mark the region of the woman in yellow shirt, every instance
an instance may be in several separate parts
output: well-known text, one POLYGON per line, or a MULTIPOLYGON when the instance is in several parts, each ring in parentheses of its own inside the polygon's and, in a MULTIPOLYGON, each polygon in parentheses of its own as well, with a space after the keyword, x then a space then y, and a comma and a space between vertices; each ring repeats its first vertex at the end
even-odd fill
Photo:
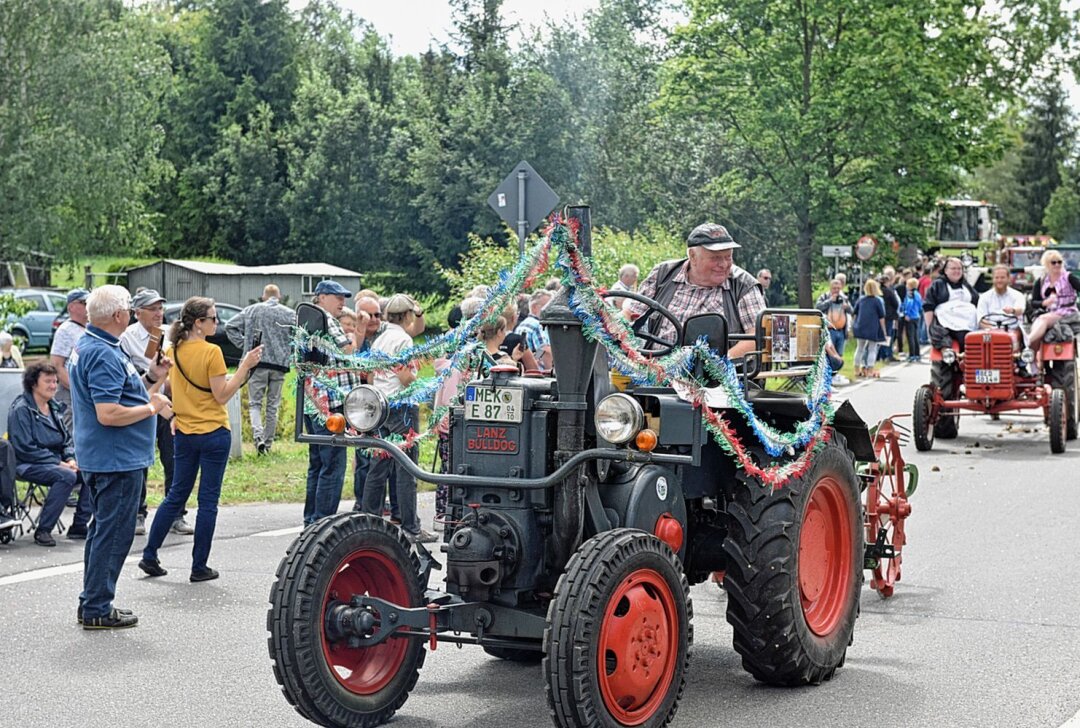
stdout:
POLYGON ((196 477, 201 469, 190 582, 207 581, 218 577, 218 572, 207 565, 215 527, 222 482, 231 444, 229 421, 225 405, 246 381, 248 372, 260 362, 262 346, 252 349, 243 358, 235 374, 229 378, 221 349, 205 339, 216 331, 217 319, 214 299, 194 296, 185 302, 178 320, 172 325, 169 338, 173 343, 171 354, 173 365, 169 372, 174 414, 174 471, 173 484, 155 515, 139 568, 150 576, 162 576, 168 572, 160 565, 157 553, 170 527, 183 508, 194 487, 196 477))

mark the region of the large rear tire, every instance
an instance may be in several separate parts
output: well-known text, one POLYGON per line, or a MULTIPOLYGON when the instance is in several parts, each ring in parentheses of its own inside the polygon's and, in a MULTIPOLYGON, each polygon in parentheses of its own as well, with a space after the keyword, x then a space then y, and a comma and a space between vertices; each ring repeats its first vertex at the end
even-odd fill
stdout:
POLYGON ((841 664, 852 640, 863 576, 864 542, 860 491, 852 461, 839 432, 815 457, 811 471, 775 491, 740 473, 732 489, 727 511, 728 535, 723 546, 729 562, 723 585, 728 595, 727 619, 734 629, 734 647, 742 657, 743 667, 758 680, 775 685, 816 684, 831 678, 841 664))
POLYGON ((692 640, 692 609, 688 584, 675 553, 655 536, 638 530, 622 528, 606 531, 586 541, 568 562, 549 607, 543 666, 549 707, 556 726, 568 727, 666 726, 675 715, 684 685, 692 640))
MULTIPOLYGON (((934 362, 931 371, 932 381, 941 393, 943 399, 948 400, 958 399, 959 394, 961 375, 957 367, 940 362, 934 362)), ((955 410, 943 408, 933 429, 935 438, 946 440, 958 438, 959 417, 955 410)))
POLYGON ((1059 454, 1065 452, 1067 435, 1067 424, 1068 410, 1065 389, 1052 389, 1049 408, 1049 421, 1050 449, 1052 454, 1059 454))
POLYGON ((313 523, 294 542, 279 565, 270 596, 271 607, 267 615, 268 641, 274 672, 285 696, 301 715, 319 725, 346 728, 367 728, 383 724, 403 705, 414 686, 426 655, 421 639, 393 637, 368 648, 328 635, 324 617, 333 604, 347 603, 354 594, 366 594, 409 607, 423 606, 417 554, 398 528, 377 517, 346 513, 313 523))
POLYGON ((922 385, 916 392, 913 407, 913 438, 918 451, 928 451, 932 450, 935 434, 934 429, 930 422, 933 406, 935 389, 930 385, 922 385))

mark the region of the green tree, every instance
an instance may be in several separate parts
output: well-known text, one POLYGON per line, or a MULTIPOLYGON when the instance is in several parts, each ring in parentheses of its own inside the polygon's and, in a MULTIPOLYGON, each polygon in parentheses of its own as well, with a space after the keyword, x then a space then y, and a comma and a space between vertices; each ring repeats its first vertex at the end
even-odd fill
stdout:
POLYGON ((29 249, 48 252, 67 262, 87 253, 149 247, 154 219, 147 207, 147 197, 172 169, 161 161, 162 130, 153 122, 170 77, 166 57, 150 38, 141 17, 125 11, 120 3, 101 0, 13 0, 0 4, 0 161, 0 245, 6 254, 29 249))
POLYGON ((1023 205, 1018 222, 1019 231, 1033 233, 1041 229, 1045 212, 1052 195, 1061 183, 1061 166, 1072 150, 1074 131, 1070 122, 1070 111, 1066 94, 1056 74, 1036 87, 1026 118, 1019 155, 1018 182, 1023 205))
POLYGON ((1061 182, 1052 195, 1046 208, 1041 228, 1048 234, 1063 242, 1075 243, 1080 242, 1080 183, 1075 171, 1066 169, 1061 182))
POLYGON ((798 295, 800 306, 811 304, 812 268, 817 240, 850 241, 861 233, 902 228, 913 233, 915 223, 936 197, 954 188, 956 169, 987 163, 999 153, 1003 125, 991 110, 1013 98, 1018 79, 1024 79, 1066 27, 1058 2, 1004 2, 995 16, 981 4, 952 0, 907 0, 890 4, 859 0, 816 0, 779 4, 765 0, 690 0, 691 20, 676 32, 678 54, 669 64, 662 104, 670 113, 722 121, 730 143, 746 153, 746 165, 716 182, 728 191, 741 191, 793 216, 798 257, 798 295))

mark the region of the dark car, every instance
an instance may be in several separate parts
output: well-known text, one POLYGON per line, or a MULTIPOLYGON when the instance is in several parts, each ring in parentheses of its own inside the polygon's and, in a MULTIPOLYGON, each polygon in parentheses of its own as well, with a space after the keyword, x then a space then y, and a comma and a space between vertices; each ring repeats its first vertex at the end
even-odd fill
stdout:
MULTIPOLYGON (((230 304, 216 303, 215 306, 218 318, 216 332, 207 338, 208 341, 219 346, 222 350, 227 366, 237 366, 243 355, 242 350, 232 343, 228 338, 225 332, 225 324, 242 310, 241 308, 230 304)), ((178 318, 184 302, 166 302, 164 306, 164 319, 166 326, 171 325, 178 318)))

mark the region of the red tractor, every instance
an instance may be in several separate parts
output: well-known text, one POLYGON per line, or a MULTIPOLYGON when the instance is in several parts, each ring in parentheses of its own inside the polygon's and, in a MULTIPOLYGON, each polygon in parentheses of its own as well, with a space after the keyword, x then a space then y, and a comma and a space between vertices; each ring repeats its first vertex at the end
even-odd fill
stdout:
POLYGON ((970 332, 965 336, 963 349, 955 339, 948 348, 931 348, 932 382, 919 388, 915 394, 913 434, 917 450, 927 451, 932 448, 935 438, 950 439, 957 437, 960 410, 996 417, 1004 412, 1040 410, 1049 429, 1050 449, 1055 454, 1064 452, 1066 441, 1077 436, 1077 399, 1075 345, 1073 340, 1063 341, 1048 334, 1040 353, 1041 366, 1030 372, 1029 367, 1037 357, 1029 350, 1014 352, 1014 328, 1018 323, 1018 317, 1004 314, 991 314, 983 317, 982 323, 993 327, 970 332))

